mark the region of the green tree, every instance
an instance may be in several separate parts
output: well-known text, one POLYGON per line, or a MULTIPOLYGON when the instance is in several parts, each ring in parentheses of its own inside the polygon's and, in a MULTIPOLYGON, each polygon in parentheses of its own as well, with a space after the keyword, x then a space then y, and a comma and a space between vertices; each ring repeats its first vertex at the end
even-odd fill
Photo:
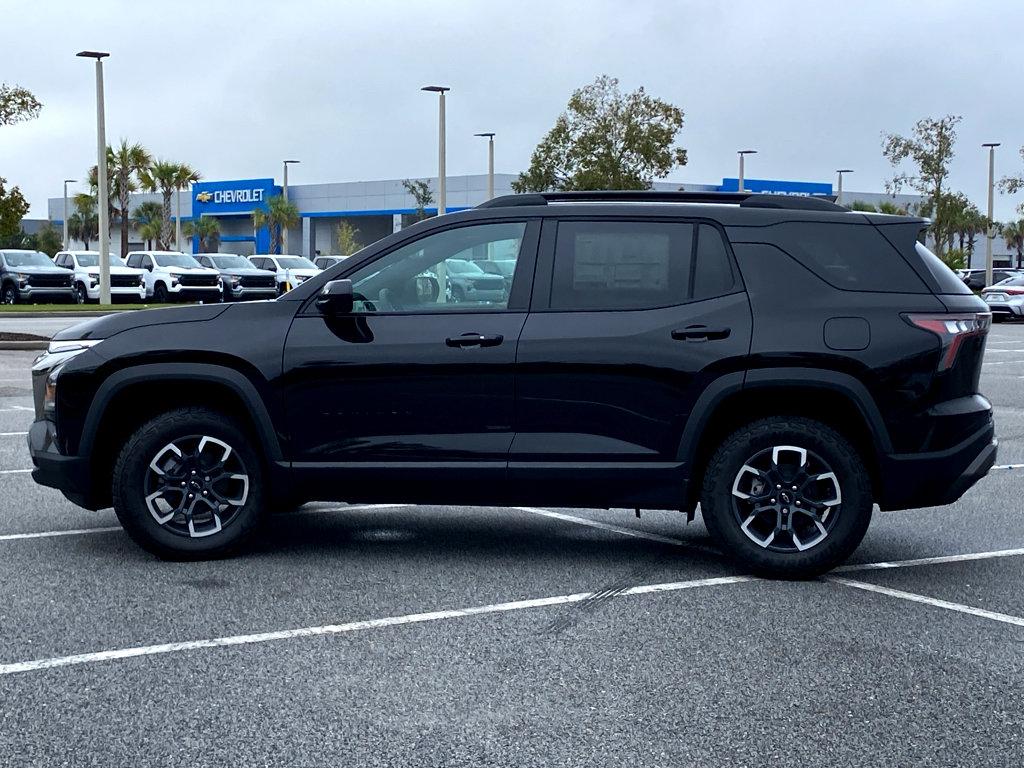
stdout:
POLYGON ((893 201, 885 200, 880 202, 877 208, 877 211, 882 214, 906 216, 908 212, 906 208, 893 201))
POLYGON ((121 222, 120 235, 120 251, 122 255, 128 253, 128 241, 129 207, 130 193, 137 189, 138 175, 146 170, 153 163, 149 153, 138 143, 130 144, 124 138, 117 148, 107 147, 108 169, 112 193, 116 192, 117 212, 121 222))
POLYGON ((340 224, 336 236, 337 253, 344 255, 351 255, 363 248, 363 244, 358 239, 360 232, 348 222, 343 220, 340 224))
MULTIPOLYGON (((927 198, 934 213, 934 226, 938 231, 947 232, 940 218, 944 212, 940 202, 949 173, 949 164, 955 154, 956 127, 961 120, 961 116, 947 115, 939 119, 925 118, 916 122, 911 138, 893 134, 883 134, 882 144, 884 156, 896 170, 908 159, 914 167, 914 173, 899 172, 886 183, 886 190, 891 193, 899 192, 904 186, 909 186, 927 198)), ((942 245, 937 238, 936 245, 940 257, 942 245)))
POLYGON ((1016 251, 1017 257, 1017 268, 1024 266, 1024 219, 1004 224, 1001 227, 1001 233, 1008 246, 1016 251))
POLYGON ((602 75, 591 84, 577 90, 570 97, 566 110, 532 153, 530 167, 511 184, 516 192, 555 190, 650 189, 655 178, 663 178, 674 168, 687 163, 687 151, 673 145, 683 125, 684 111, 678 107, 648 95, 642 87, 628 94, 621 94, 617 78, 602 75))
POLYGON ((402 184, 406 191, 414 198, 415 204, 415 211, 414 218, 416 222, 421 221, 427 218, 426 208, 434 204, 435 200, 428 183, 424 180, 416 180, 404 179, 402 184))
POLYGON ((199 251, 203 253, 216 253, 220 245, 220 224, 216 218, 209 216, 202 216, 197 219, 185 222, 183 226, 183 233, 188 237, 199 236, 199 251))
POLYGON ((285 200, 282 195, 275 195, 268 199, 266 209, 258 209, 252 212, 253 225, 256 230, 265 226, 269 229, 271 237, 270 253, 280 253, 283 229, 297 226, 301 219, 299 211, 295 204, 285 200))
MULTIPOLYGON (((1014 194, 1024 189, 1024 174, 1003 177, 998 183, 1001 193, 1014 194)), ((1017 207, 1018 212, 1024 214, 1024 202, 1017 207)), ((1019 152, 1023 161, 1024 159, 1024 145, 1019 152)))
POLYGON ((21 221, 29 209, 29 204, 18 187, 14 186, 9 191, 5 189, 6 179, 0 176, 0 240, 14 237, 21 232, 21 221))
POLYGON ((24 88, 16 85, 11 86, 5 83, 0 83, 0 125, 8 125, 37 118, 41 110, 42 105, 31 92, 24 88))
POLYGON ((853 211, 868 212, 873 213, 878 212, 874 204, 861 200, 855 200, 850 203, 848 207, 853 211))
POLYGON ((48 223, 45 223, 31 238, 31 247, 48 254, 51 258, 63 248, 62 239, 62 234, 55 229, 48 223))
POLYGON ((151 192, 159 192, 162 196, 162 209, 161 232, 159 240, 162 248, 169 248, 174 234, 171 206, 172 194, 177 190, 186 188, 190 184, 200 179, 200 174, 186 164, 167 161, 157 160, 138 174, 142 188, 151 192))
POLYGON ((162 225, 163 208, 161 204, 153 201, 146 201, 137 206, 131 215, 131 222, 142 239, 146 242, 147 250, 152 249, 152 243, 159 239, 162 225))

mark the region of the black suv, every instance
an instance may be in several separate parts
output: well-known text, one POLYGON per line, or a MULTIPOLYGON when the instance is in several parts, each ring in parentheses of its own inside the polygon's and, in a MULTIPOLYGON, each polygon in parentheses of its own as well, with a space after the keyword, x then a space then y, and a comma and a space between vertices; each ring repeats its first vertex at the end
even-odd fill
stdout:
POLYGON ((61 332, 33 367, 36 419, 29 434, 35 479, 90 510, 111 506, 136 542, 163 557, 196 558, 233 550, 251 534, 265 512, 306 500, 671 509, 693 516, 698 504, 711 535, 746 569, 774 576, 810 576, 836 566, 858 546, 876 503, 883 510, 948 504, 986 474, 997 454, 991 405, 977 390, 990 316, 984 303, 917 240, 926 220, 853 212, 822 199, 761 195, 640 192, 536 194, 498 198, 472 210, 428 220, 389 236, 272 302, 142 311, 94 319, 61 332), (453 298, 443 289, 451 260, 484 260, 492 252, 517 261, 511 288, 500 301, 453 298))

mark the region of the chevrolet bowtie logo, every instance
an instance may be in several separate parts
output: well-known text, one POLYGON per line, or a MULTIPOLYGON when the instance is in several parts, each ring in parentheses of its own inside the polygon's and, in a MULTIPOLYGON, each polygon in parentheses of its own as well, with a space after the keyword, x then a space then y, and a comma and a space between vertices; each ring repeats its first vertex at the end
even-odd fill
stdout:
POLYGON ((211 192, 201 192, 196 195, 196 200, 202 203, 206 203, 212 200, 213 196, 211 192))

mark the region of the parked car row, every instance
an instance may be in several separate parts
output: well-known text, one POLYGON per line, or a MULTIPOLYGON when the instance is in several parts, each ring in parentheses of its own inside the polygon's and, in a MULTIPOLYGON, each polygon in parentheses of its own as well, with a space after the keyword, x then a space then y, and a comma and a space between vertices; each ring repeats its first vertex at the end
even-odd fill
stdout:
MULTIPOLYGON (((204 253, 194 255, 173 251, 131 251, 123 259, 109 254, 111 301, 144 302, 202 301, 207 302, 236 301, 274 298, 299 285, 307 279, 343 260, 345 256, 317 257, 317 264, 305 257, 293 255, 258 255, 247 257, 238 254, 204 253)), ((52 258, 40 251, 9 249, 0 251, 0 302, 7 304, 45 302, 98 302, 100 295, 100 254, 95 251, 61 251, 52 258)))

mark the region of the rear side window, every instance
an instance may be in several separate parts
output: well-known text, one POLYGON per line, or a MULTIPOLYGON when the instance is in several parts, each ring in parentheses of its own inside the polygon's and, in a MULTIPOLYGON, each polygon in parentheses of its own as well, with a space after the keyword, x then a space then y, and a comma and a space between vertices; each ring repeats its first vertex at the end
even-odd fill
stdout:
POLYGON ((927 292, 926 286, 895 248, 870 224, 863 225, 803 222, 791 222, 765 228, 771 242, 781 248, 815 274, 836 288, 857 291, 923 293, 927 292))
POLYGON ((925 245, 918 240, 915 244, 915 250, 938 285, 940 293, 949 294, 968 294, 972 293, 971 289, 937 256, 925 245))
POLYGON ((694 225, 687 223, 605 221, 595 222, 562 221, 558 226, 551 294, 551 308, 569 310, 640 309, 674 305, 688 301, 693 247, 694 225))

